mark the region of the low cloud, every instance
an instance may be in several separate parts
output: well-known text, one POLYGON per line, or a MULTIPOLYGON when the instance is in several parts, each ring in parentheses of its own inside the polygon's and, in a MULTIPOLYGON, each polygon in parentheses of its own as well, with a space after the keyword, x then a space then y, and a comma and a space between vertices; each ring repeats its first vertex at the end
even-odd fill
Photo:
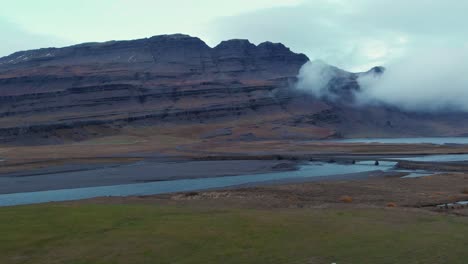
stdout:
POLYGON ((430 44, 445 45, 464 45, 468 40, 468 36, 465 32, 468 1, 452 0, 441 1, 427 0, 399 0, 387 1, 365 0, 346 1, 336 0, 304 0, 296 6, 263 9, 228 17, 221 17, 206 27, 212 39, 219 40, 229 38, 247 38, 256 43, 268 40, 276 42, 282 42, 294 51, 304 53, 311 59, 320 59, 344 69, 354 71, 363 71, 377 65, 388 65, 394 60, 407 55, 410 51, 430 44))
MULTIPOLYGON (((468 48, 429 48, 416 51, 385 66, 386 70, 383 74, 360 74, 357 79, 360 89, 354 92, 354 102, 355 106, 378 105, 387 105, 394 106, 406 111, 423 112, 452 111, 468 111, 468 66, 468 48)), ((319 98, 335 99, 338 95, 330 90, 329 82, 341 71, 322 62, 312 62, 303 66, 298 77, 297 89, 308 92, 319 98)))
POLYGON ((361 89, 357 94, 357 99, 360 104, 368 104, 383 103, 396 106, 404 110, 417 111, 450 111, 455 110, 468 111, 468 48, 457 49, 439 48, 437 49, 430 49, 414 52, 397 61, 388 65, 385 73, 379 76, 375 75, 365 75, 358 79, 361 89))
POLYGON ((296 86, 297 89, 310 93, 319 98, 324 98, 335 99, 336 95, 329 91, 329 83, 335 75, 335 71, 333 71, 332 67, 322 61, 315 61, 307 63, 302 67, 298 76, 298 82, 296 86))

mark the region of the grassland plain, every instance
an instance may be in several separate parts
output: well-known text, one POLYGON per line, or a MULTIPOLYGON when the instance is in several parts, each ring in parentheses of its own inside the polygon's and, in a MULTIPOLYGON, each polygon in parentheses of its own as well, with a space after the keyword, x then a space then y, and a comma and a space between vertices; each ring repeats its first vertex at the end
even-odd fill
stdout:
POLYGON ((466 263, 468 258, 468 218, 398 208, 336 209, 247 209, 228 207, 188 206, 152 204, 95 204, 79 203, 49 204, 0 208, 0 264, 22 263, 49 264, 65 263, 69 264, 172 263, 364 263, 466 263))

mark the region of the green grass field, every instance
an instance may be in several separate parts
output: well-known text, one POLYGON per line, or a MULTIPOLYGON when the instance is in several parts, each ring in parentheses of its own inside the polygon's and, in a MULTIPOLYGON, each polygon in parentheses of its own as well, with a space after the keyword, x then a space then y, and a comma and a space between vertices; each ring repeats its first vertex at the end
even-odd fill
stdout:
POLYGON ((0 264, 19 263, 49 264, 58 263, 76 264, 145 263, 333 263, 468 263, 468 222, 465 218, 404 211, 399 209, 360 209, 338 210, 334 209, 314 210, 305 209, 283 210, 218 209, 142 205, 46 205, 0 208, 0 264))

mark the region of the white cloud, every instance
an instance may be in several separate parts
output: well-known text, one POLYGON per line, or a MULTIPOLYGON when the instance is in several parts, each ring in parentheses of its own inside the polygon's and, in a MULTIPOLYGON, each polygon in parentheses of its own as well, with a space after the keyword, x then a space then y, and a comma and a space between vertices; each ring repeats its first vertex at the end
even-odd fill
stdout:
MULTIPOLYGON (((402 57, 390 63, 383 74, 361 74, 358 79, 360 90, 353 90, 355 101, 348 101, 357 105, 386 105, 395 106, 406 111, 425 112, 450 111, 463 111, 468 112, 468 75, 466 71, 468 67, 468 47, 458 48, 432 47, 430 48, 422 48, 418 51, 402 57)), ((341 96, 350 96, 346 92, 338 94, 331 90, 329 84, 334 77, 340 76, 350 77, 340 70, 321 62, 309 62, 302 67, 298 76, 299 81, 296 88, 309 93, 319 98, 334 100, 341 96)), ((350 99, 346 97, 341 99, 350 99)))
POLYGON ((348 70, 361 71, 370 65, 388 64, 406 54, 425 46, 432 45, 455 47, 468 41, 468 35, 465 34, 466 16, 465 12, 468 8, 468 1, 450 0, 445 1, 417 0, 408 1, 404 0, 386 1, 381 0, 331 1, 322 0, 316 1, 308 0, 299 5, 286 8, 272 8, 260 10, 231 17, 218 18, 211 34, 218 39, 224 38, 228 35, 251 39, 258 43, 266 39, 285 43, 296 51, 305 53, 312 59, 319 59, 348 70))
POLYGON ((357 94, 360 104, 368 104, 383 103, 398 106, 406 110, 421 111, 461 110, 468 111, 468 75, 465 73, 468 68, 468 48, 453 49, 441 48, 422 49, 418 52, 414 52, 394 62, 388 66, 384 75, 377 77, 370 75, 360 78, 359 81, 362 91, 357 94))
POLYGON ((298 82, 296 86, 297 89, 310 93, 320 98, 326 97, 331 100, 335 99, 335 94, 331 93, 328 89, 329 82, 336 76, 336 71, 334 71, 332 67, 321 61, 315 61, 307 63, 302 67, 298 76, 298 82))

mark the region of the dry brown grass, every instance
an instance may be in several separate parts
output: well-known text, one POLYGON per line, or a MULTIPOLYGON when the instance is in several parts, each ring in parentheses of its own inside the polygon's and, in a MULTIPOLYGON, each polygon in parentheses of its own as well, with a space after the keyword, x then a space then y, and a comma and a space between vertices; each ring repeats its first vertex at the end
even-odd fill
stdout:
POLYGON ((341 196, 339 200, 344 203, 351 203, 353 202, 353 198, 351 196, 345 195, 343 196, 341 196))
POLYGON ((451 195, 447 197, 447 200, 452 203, 458 202, 458 201, 462 200, 462 197, 459 195, 451 195))

